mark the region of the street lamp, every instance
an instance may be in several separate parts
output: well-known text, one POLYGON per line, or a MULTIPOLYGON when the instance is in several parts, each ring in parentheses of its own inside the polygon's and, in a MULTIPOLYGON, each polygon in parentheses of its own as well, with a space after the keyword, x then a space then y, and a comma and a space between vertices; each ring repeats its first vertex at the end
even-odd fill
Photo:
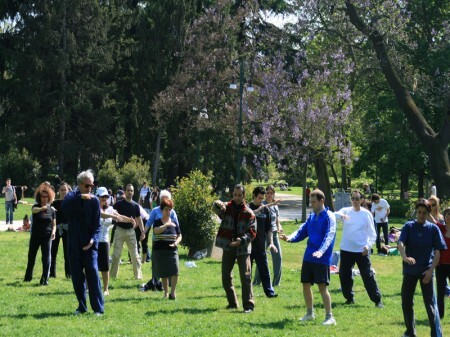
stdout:
MULTIPOLYGON (((236 184, 238 184, 241 182, 240 175, 242 159, 241 160, 242 137, 242 104, 243 100, 244 82, 244 62, 241 58, 239 61, 240 65, 239 88, 239 105, 238 128, 238 138, 237 161, 236 184)), ((253 92, 254 88, 251 81, 247 87, 247 92, 253 92)), ((233 83, 230 84, 229 88, 235 90, 237 89, 237 85, 235 84, 233 78, 233 83)))

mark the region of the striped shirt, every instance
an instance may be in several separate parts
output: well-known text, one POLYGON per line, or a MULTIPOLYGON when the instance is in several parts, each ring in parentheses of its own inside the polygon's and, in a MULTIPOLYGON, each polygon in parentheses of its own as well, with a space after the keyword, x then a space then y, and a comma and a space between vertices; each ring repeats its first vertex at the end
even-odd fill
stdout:
MULTIPOLYGON (((162 233, 158 234, 154 233, 153 246, 153 250, 176 250, 176 247, 169 246, 177 240, 177 236, 181 234, 179 225, 177 223, 173 222, 176 226, 175 227, 171 226, 165 229, 162 233)), ((159 220, 155 220, 153 228, 157 228, 164 225, 161 219, 157 219, 159 220)))

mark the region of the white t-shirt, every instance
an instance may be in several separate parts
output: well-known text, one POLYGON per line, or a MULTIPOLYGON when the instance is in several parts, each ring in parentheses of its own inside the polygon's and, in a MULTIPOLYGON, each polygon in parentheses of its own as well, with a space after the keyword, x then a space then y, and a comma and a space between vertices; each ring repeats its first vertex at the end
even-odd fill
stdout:
POLYGON ((369 249, 373 245, 376 240, 376 233, 372 214, 366 209, 362 208, 358 211, 355 211, 353 207, 341 208, 336 214, 337 220, 343 213, 349 217, 348 221, 343 219, 343 227, 342 238, 340 248, 345 251, 352 252, 362 252, 366 245, 369 249))
MULTIPOLYGON (((99 242, 109 243, 109 230, 111 225, 112 227, 112 218, 108 218, 106 219, 100 218, 101 226, 99 236, 99 242)), ((108 208, 104 210, 104 213, 111 215, 112 215, 114 210, 112 206, 109 206, 108 208)))
POLYGON ((379 223, 388 222, 387 211, 390 207, 388 203, 385 199, 380 198, 380 199, 377 205, 375 202, 372 202, 371 212, 374 213, 375 221, 377 223, 379 223))

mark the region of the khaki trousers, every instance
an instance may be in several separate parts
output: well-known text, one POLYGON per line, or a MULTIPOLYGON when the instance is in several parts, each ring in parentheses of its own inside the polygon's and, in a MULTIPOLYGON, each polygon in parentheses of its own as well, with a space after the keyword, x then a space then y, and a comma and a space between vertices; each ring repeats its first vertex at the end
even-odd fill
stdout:
POLYGON ((119 264, 124 242, 126 242, 127 246, 131 259, 135 279, 142 279, 141 259, 138 253, 136 237, 134 229, 124 229, 117 226, 114 236, 113 249, 111 266, 110 271, 110 276, 115 279, 118 275, 119 264))

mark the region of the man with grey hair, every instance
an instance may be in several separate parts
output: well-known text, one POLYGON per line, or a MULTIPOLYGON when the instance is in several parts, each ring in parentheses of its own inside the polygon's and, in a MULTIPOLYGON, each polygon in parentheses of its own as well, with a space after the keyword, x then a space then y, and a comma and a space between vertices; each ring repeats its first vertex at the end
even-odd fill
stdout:
POLYGON ((98 245, 100 229, 100 206, 98 198, 91 194, 91 191, 94 186, 94 178, 92 171, 88 170, 80 173, 77 177, 77 182, 78 186, 77 191, 69 192, 64 199, 61 207, 68 220, 68 237, 69 241, 68 246, 69 260, 73 286, 79 303, 78 307, 74 314, 77 315, 87 312, 86 297, 86 280, 89 288, 89 297, 91 306, 96 316, 101 316, 104 311, 104 301, 102 295, 97 263, 98 253, 98 245))
POLYGON ((113 206, 118 212, 120 214, 135 220, 135 223, 125 222, 117 222, 117 225, 114 238, 112 259, 111 264, 111 277, 116 278, 118 274, 119 264, 124 242, 126 242, 130 256, 133 268, 134 277, 139 280, 142 279, 142 263, 138 251, 138 245, 134 228, 135 226, 139 226, 141 233, 140 240, 142 241, 145 237, 144 225, 141 218, 139 204, 132 200, 134 192, 134 186, 131 184, 127 184, 125 191, 125 198, 116 202, 117 203, 113 206))

